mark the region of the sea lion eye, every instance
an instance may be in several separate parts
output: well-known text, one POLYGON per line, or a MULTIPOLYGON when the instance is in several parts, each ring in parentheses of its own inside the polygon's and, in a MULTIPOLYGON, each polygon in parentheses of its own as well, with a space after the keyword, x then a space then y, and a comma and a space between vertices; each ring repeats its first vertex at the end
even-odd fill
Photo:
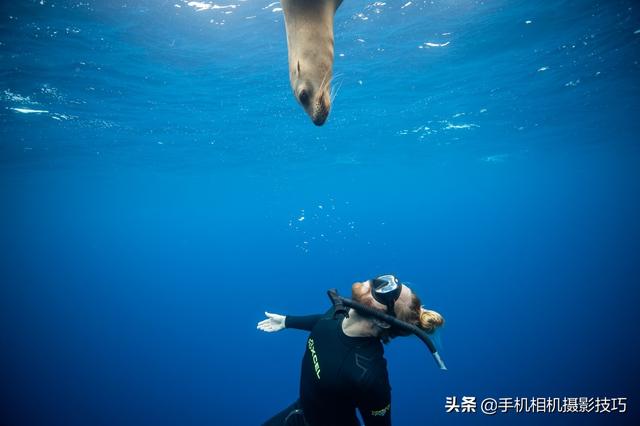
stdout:
POLYGON ((308 103, 309 99, 309 96, 306 90, 302 89, 304 90, 301 90, 298 97, 300 102, 304 105, 308 103))

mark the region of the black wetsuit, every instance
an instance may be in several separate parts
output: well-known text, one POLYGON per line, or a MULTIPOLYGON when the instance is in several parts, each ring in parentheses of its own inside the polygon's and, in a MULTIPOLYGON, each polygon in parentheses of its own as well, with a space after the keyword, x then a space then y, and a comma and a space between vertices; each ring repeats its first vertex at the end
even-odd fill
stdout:
POLYGON ((301 369, 300 392, 299 400, 267 422, 267 426, 302 424, 313 426, 355 426, 360 424, 356 416, 356 407, 359 411, 365 425, 390 425, 390 390, 386 362, 383 356, 383 347, 379 339, 374 337, 348 337, 342 330, 342 317, 333 319, 333 309, 324 315, 298 316, 286 316, 286 327, 311 331, 307 341, 301 369), (300 411, 304 416, 304 422, 301 418, 300 411), (289 416, 288 422, 283 421, 289 416))

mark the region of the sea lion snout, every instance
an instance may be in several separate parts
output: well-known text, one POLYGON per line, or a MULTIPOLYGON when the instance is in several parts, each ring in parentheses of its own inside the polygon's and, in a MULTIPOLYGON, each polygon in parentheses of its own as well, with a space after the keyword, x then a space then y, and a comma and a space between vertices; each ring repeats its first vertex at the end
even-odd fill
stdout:
POLYGON ((315 125, 320 126, 324 124, 329 114, 330 109, 330 105, 328 97, 327 97, 322 94, 319 99, 315 106, 315 108, 311 117, 312 120, 315 125))
POLYGON ((312 118, 312 122, 317 126, 322 126, 325 122, 328 116, 328 114, 326 113, 324 114, 319 114, 312 118))
POLYGON ((299 83, 294 93, 298 101, 312 121, 315 125, 319 126, 323 125, 326 121, 330 111, 330 97, 328 92, 326 89, 319 92, 314 91, 313 84, 307 82, 299 83))

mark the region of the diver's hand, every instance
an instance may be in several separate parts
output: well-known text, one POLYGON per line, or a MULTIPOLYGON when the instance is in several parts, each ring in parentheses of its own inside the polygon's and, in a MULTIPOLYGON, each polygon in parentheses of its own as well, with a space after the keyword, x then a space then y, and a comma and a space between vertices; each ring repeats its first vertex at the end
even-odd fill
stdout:
POLYGON ((266 332, 274 332, 279 331, 285 328, 285 321, 286 317, 282 315, 273 313, 265 312, 267 318, 259 322, 256 328, 266 332))

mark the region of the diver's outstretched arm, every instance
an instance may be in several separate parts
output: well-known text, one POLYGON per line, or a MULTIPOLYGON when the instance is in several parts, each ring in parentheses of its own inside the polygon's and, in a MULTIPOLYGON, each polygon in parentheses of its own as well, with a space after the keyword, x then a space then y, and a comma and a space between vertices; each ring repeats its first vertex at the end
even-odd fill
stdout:
POLYGON ((285 324, 286 316, 281 315, 279 314, 271 313, 264 311, 267 318, 261 321, 257 325, 257 329, 267 332, 276 332, 281 330, 285 328, 285 324))
POLYGON ((267 318, 259 322, 257 326, 258 329, 267 332, 274 332, 279 331, 285 328, 290 328, 302 330, 311 331, 316 324, 324 315, 318 314, 303 316, 283 316, 283 315, 265 312, 267 318))

